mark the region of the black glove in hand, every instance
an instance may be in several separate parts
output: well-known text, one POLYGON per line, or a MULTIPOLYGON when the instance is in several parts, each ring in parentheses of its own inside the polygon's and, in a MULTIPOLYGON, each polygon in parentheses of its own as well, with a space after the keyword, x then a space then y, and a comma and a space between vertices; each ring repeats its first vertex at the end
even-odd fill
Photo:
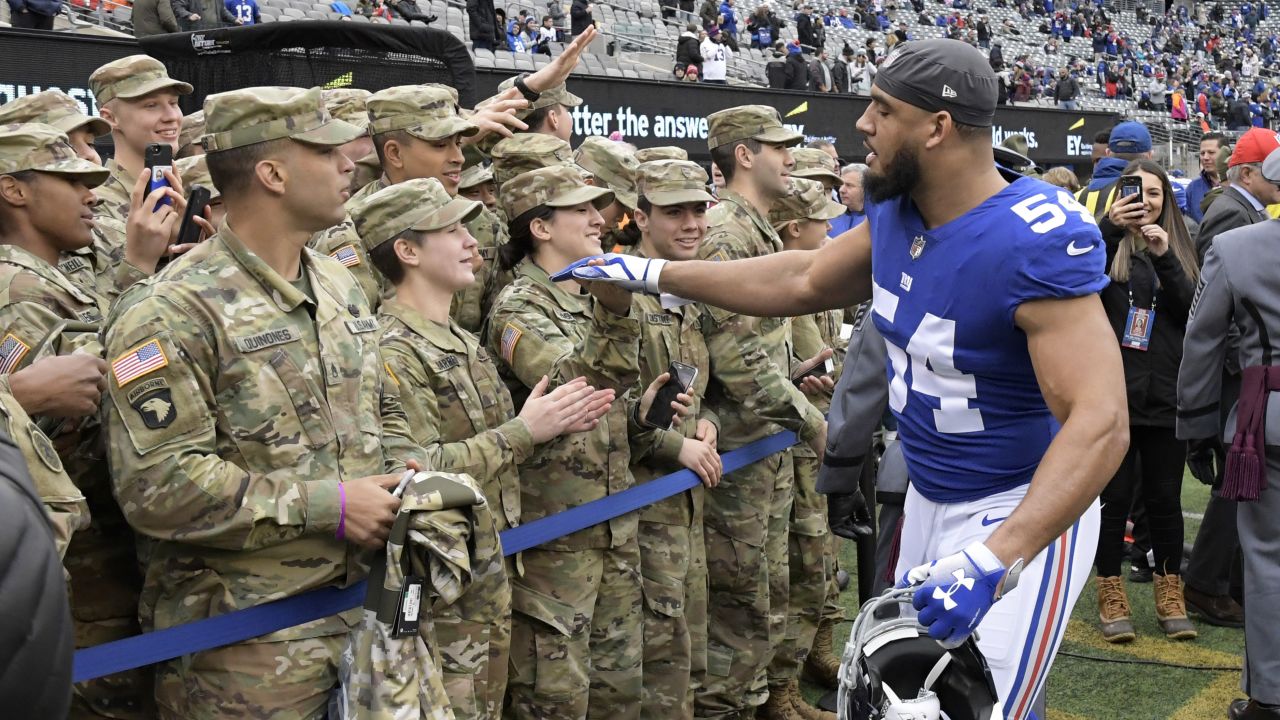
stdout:
POLYGON ((838 536, 853 540, 872 535, 874 531, 871 525, 871 518, 865 497, 861 491, 845 494, 827 494, 828 520, 831 531, 838 536))
POLYGON ((1204 485, 1213 486, 1221 475, 1225 468, 1225 451, 1221 442, 1218 438, 1212 437, 1188 442, 1187 466, 1193 476, 1204 485))

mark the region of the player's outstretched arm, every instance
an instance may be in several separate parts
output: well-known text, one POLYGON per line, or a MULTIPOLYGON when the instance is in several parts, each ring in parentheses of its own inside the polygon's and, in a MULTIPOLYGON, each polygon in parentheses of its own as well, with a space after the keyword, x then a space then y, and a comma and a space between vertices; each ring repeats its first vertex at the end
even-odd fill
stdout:
POLYGON ((1068 299, 1036 300, 1021 304, 1015 314, 1015 323, 1027 334, 1030 355, 1045 402, 1062 426, 1039 465, 1024 500, 988 540, 986 544, 1007 567, 1021 557, 1027 562, 1068 529, 1099 495, 1121 463, 1128 446, 1127 398, 1120 349, 1097 294, 1068 299))
POLYGON ((671 262, 664 267, 658 284, 662 292, 720 307, 739 314, 761 317, 797 316, 856 305, 870 298, 871 279, 870 275, 871 249, 869 224, 864 223, 832 239, 817 251, 786 251, 761 257, 721 262, 705 261, 671 262))

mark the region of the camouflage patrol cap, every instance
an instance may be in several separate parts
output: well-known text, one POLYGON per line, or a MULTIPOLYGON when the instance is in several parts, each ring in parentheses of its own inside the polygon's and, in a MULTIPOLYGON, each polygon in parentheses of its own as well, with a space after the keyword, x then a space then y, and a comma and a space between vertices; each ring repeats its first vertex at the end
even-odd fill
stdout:
POLYGON ((479 132, 478 126, 459 115, 456 103, 451 89, 438 85, 407 85, 384 89, 370 96, 366 102, 370 133, 375 135, 402 129, 415 137, 428 141, 444 139, 459 134, 470 136, 479 132))
POLYGON ((402 235, 406 230, 431 231, 447 228, 458 222, 467 222, 480 213, 482 206, 479 202, 460 197, 451 197, 436 178, 420 178, 392 185, 376 192, 356 203, 349 210, 356 231, 366 249, 371 250, 402 235))
POLYGON ((494 178, 492 168, 486 164, 484 156, 474 145, 466 145, 463 149, 464 162, 459 181, 459 190, 471 188, 486 182, 492 182, 494 178))
POLYGON ((192 94, 193 88, 190 84, 170 78, 163 63, 145 54, 138 54, 119 59, 103 65, 93 71, 89 79, 89 84, 98 104, 102 105, 116 98, 127 99, 137 98, 162 89, 172 89, 180 95, 192 94))
POLYGON ((102 184, 111 174, 106 168, 79 158, 70 144, 66 135, 53 126, 36 123, 20 123, 0 126, 0 176, 25 171, 36 171, 69 176, 81 180, 87 187, 92 188, 102 184))
MULTIPOLYGON (((569 107, 577 107, 583 103, 582 99, 568 91, 566 83, 562 83, 542 92, 536 100, 532 102, 528 108, 516 111, 515 115, 518 119, 523 119, 537 110, 556 105, 563 105, 569 107)), ((514 87, 515 76, 501 82, 498 88, 498 93, 514 87)))
POLYGON ((614 193, 608 189, 587 185, 576 166, 565 164, 531 170, 518 176, 518 180, 507 187, 501 197, 502 206, 508 218, 514 219, 539 206, 558 207, 569 207, 585 202, 590 202, 598 209, 603 209, 615 201, 614 193))
POLYGON ((532 170, 557 165, 568 165, 573 163, 572 151, 568 143, 556 137, 540 133, 518 133, 497 143, 491 150, 492 166, 495 181, 500 188, 508 181, 519 174, 532 170))
POLYGON ((776 227, 795 220, 829 221, 843 214, 846 208, 842 205, 833 201, 824 185, 819 181, 792 177, 789 182, 787 193, 775 202, 769 214, 769 223, 776 227))
POLYGON ((594 136, 586 139, 575 152, 574 159, 576 164, 590 173, 599 181, 614 191, 617 200, 628 208, 635 209, 637 200, 636 175, 638 164, 633 155, 621 144, 604 137, 594 136))
POLYGON ((1225 178, 1233 152, 1233 148, 1228 145, 1223 145, 1219 150, 1215 161, 1215 165, 1219 178, 1225 178))
POLYGON ((207 159, 203 154, 191 157, 182 158, 174 162, 184 189, 185 188, 189 191, 196 183, 205 187, 211 192, 211 200, 221 197, 221 193, 214 184, 207 167, 207 159))
POLYGON ((790 177, 831 182, 837 184, 842 182, 837 161, 830 154, 815 148, 797 148, 791 151, 795 164, 790 174, 790 177))
POLYGON ((453 103, 456 106, 460 106, 460 101, 457 89, 448 85, 440 83, 425 83, 421 86, 436 89, 440 89, 449 93, 453 103))
POLYGON ((22 123, 40 123, 52 126, 66 134, 79 129, 87 129, 96 137, 110 134, 110 125, 103 119, 86 115, 77 101, 68 95, 58 90, 46 90, 41 92, 21 97, 0 106, 0 125, 22 123))
POLYGON ((711 202, 715 199, 707 192, 706 186, 709 181, 706 171, 696 163, 684 160, 659 160, 640 164, 638 172, 638 192, 654 206, 667 206, 695 202, 711 202))
POLYGON ((745 105, 718 111, 707 116, 708 128, 708 147, 712 149, 736 142, 751 139, 766 143, 778 143, 788 146, 794 146, 803 140, 803 134, 784 128, 777 109, 764 105, 745 105))
POLYGON ((207 97, 204 104, 207 134, 201 139, 206 152, 215 152, 286 138, 310 144, 334 146, 349 142, 363 134, 358 127, 332 117, 325 108, 320 87, 305 89, 289 87, 255 87, 215 94, 207 97))
POLYGON ((323 97, 325 105, 331 116, 349 123, 367 131, 369 124, 369 120, 366 107, 366 101, 373 94, 366 90, 357 88, 333 88, 323 90, 323 97))
POLYGON ((203 109, 183 117, 179 136, 178 147, 179 152, 184 148, 190 145, 198 143, 205 132, 205 122, 203 109))
POLYGON ((684 149, 674 146, 659 146, 640 149, 635 153, 635 157, 638 163, 650 162, 660 160, 688 160, 688 153, 684 149))

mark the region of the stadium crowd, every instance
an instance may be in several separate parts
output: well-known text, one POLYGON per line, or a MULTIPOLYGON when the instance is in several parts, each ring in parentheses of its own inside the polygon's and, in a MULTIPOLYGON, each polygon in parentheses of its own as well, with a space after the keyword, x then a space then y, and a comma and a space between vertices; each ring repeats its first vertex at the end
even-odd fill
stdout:
MULTIPOLYGON (((35 528, 3 537, 24 586, 48 589, 14 648, 64 648, 59 672, 0 683, 33 717, 132 718, 835 718, 800 696, 799 678, 837 689, 838 543, 872 534, 867 501, 857 489, 819 492, 822 473, 857 475, 880 465, 879 591, 905 576, 894 547, 908 480, 896 445, 886 347, 865 305, 787 318, 760 317, 553 276, 556 270, 610 251, 641 260, 737 260, 820 248, 866 229, 872 171, 784 127, 775 108, 741 105, 708 116, 710 168, 675 147, 640 148, 594 136, 571 148, 569 73, 595 36, 589 4, 574 0, 570 45, 540 70, 511 79, 472 109, 442 84, 357 89, 245 88, 209 95, 201 112, 183 115, 177 101, 195 89, 143 54, 104 64, 88 77, 102 117, 85 117, 74 99, 52 89, 0 106, 0 423, 31 473, 7 483, 38 496, 53 542, 35 528), (270 635, 71 686, 66 661, 71 650, 165 628, 368 577, 371 591, 363 607, 270 635), (499 533, 686 468, 702 483, 650 506, 503 558, 499 533), (799 444, 727 474, 719 454, 788 429, 799 444), (108 134, 115 156, 103 164, 92 142, 108 134), (203 210, 187 214, 195 187, 209 191, 203 210)), ((1152 136, 1142 123, 1123 122, 1098 139, 1091 179, 1053 169, 1057 216, 1078 215, 1105 249, 1106 285, 1098 293, 1122 358, 1129 420, 1127 453, 1105 489, 1095 559, 1101 636, 1122 643, 1137 637, 1121 571, 1127 520, 1135 524, 1129 581, 1152 583, 1161 635, 1195 639, 1192 619, 1247 629, 1251 688, 1232 718, 1280 718, 1274 680, 1280 624, 1267 621, 1272 565, 1257 479, 1227 460, 1255 447, 1224 447, 1236 397, 1260 429, 1268 378, 1256 377, 1255 326, 1227 353, 1230 299, 1218 285, 1238 238, 1280 202, 1280 138, 1267 127, 1275 36, 1253 35, 1266 6, 1194 20, 1181 10, 1152 18, 1152 37, 1138 42, 1113 31, 1101 6, 1022 2, 1017 12, 1043 22, 1046 50, 1058 37, 1092 37, 1096 56, 1038 68, 999 55, 1001 33, 961 0, 935 19, 953 38, 986 50, 1004 102, 1049 98, 1073 108, 1085 82, 1234 129, 1254 127, 1232 144, 1219 132, 1203 136, 1198 177, 1185 187, 1153 160, 1152 136), (1183 559, 1180 491, 1184 466, 1218 489, 1189 561, 1183 559), (1215 309, 1196 325, 1196 303, 1215 309)), ((800 7, 797 44, 777 40, 782 23, 767 11, 739 19, 732 0, 708 0, 679 42, 678 78, 725 83, 724 57, 740 44, 775 48, 786 88, 870 94, 898 44, 911 45, 905 10, 872 0, 819 17, 800 7), (822 27, 872 25, 886 37, 828 64, 822 27)), ((493 24, 492 44, 530 53, 567 38, 555 16, 524 13, 493 24)), ((161 26, 201 21, 209 10, 171 8, 161 26)), ((1000 150, 1003 166, 1035 176, 1029 159, 1000 150)), ((254 23, 253 12, 230 11, 220 22, 254 23)))

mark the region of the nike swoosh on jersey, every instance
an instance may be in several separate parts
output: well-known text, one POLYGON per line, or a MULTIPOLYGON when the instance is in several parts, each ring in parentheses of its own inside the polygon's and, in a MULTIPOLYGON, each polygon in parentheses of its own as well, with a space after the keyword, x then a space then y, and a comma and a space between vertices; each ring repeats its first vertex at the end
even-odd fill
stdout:
POLYGON ((1075 246, 1074 241, 1068 244, 1067 254, 1071 256, 1077 256, 1085 254, 1091 251, 1096 246, 1092 245, 1082 248, 1075 246))
POLYGON ((1008 518, 1007 516, 991 519, 986 514, 980 521, 982 526, 989 526, 1000 522, 1008 518))

